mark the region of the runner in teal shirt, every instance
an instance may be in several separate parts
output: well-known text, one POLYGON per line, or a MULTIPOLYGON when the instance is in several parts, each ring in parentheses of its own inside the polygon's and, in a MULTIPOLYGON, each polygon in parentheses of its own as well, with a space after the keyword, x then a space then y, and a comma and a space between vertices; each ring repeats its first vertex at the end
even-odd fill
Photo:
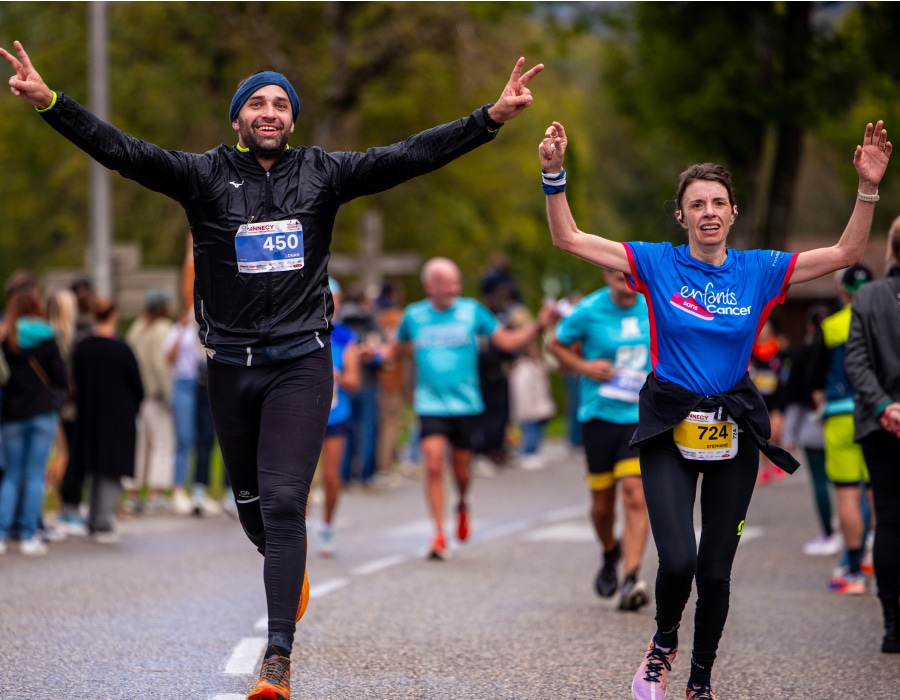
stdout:
MULTIPOLYGON (((470 532, 467 497, 470 478, 469 467, 472 456, 472 435, 484 410, 478 373, 478 336, 487 337, 499 349, 511 353, 522 348, 537 337, 554 316, 549 309, 542 310, 537 322, 514 330, 502 327, 485 307, 476 300, 460 297, 461 285, 460 271, 453 261, 440 257, 426 262, 422 270, 422 282, 428 298, 408 306, 398 327, 397 341, 413 351, 416 373, 414 409, 419 418, 421 447, 426 471, 426 499, 436 528, 428 558, 441 560, 446 558, 448 551, 444 528, 443 470, 448 447, 459 498, 457 504, 457 536, 460 542, 468 540, 470 532)), ((388 350, 388 357, 399 351, 398 346, 388 350)))
POLYGON ((572 314, 558 324, 555 331, 556 338, 566 346, 581 341, 582 356, 587 360, 600 359, 608 360, 617 373, 610 381, 598 381, 588 375, 581 375, 578 420, 583 423, 595 418, 615 423, 638 423, 638 395, 648 373, 652 370, 649 348, 650 342, 647 304, 642 296, 634 295, 633 305, 624 308, 616 303, 607 287, 588 295, 576 307, 572 314))
POLYGON ((580 376, 578 419, 581 424, 591 498, 590 517, 602 551, 600 568, 595 578, 595 591, 602 597, 612 597, 619 588, 618 565, 622 560, 624 574, 618 608, 624 611, 638 610, 649 602, 649 585, 637 577, 649 534, 649 524, 643 490, 638 452, 629 445, 638 423, 639 392, 652 368, 650 349, 650 325, 646 300, 630 288, 623 272, 603 270, 607 286, 583 298, 570 314, 557 325, 549 349, 564 367, 580 376), (625 518, 620 541, 614 534, 617 489, 620 493, 625 518))
POLYGON ((477 336, 491 336, 500 326, 488 309, 476 300, 458 297, 448 309, 436 309, 428 299, 410 305, 406 310, 398 330, 398 340, 413 342, 416 371, 414 406, 415 413, 420 416, 451 416, 476 415, 485 411, 479 387, 477 336))

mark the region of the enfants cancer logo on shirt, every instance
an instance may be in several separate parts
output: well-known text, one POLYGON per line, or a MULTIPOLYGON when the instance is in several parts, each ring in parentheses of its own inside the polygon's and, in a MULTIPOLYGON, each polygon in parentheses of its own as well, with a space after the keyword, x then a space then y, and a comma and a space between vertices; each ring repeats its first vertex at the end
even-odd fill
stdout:
POLYGON ((739 306, 736 294, 731 290, 715 291, 713 283, 708 283, 704 290, 699 290, 686 285, 672 295, 670 304, 682 311, 702 320, 711 322, 717 315, 750 316, 751 306, 739 306))
POLYGON ((670 300, 670 303, 677 308, 689 314, 706 321, 712 321, 716 316, 692 299, 682 297, 680 293, 676 292, 670 300))

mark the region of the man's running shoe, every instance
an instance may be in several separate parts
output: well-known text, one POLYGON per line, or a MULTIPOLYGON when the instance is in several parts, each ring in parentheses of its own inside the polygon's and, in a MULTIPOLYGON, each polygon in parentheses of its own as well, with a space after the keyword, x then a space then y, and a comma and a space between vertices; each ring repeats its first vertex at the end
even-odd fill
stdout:
POLYGON ((686 700, 715 700, 715 695, 710 686, 708 685, 699 685, 699 686, 691 684, 686 688, 686 700))
POLYGON ((841 551, 842 545, 842 540, 836 533, 829 536, 823 534, 805 543, 802 550, 805 555, 810 556, 832 556, 837 554, 841 551))
POLYGON ((434 535, 431 546, 428 558, 434 560, 444 560, 448 558, 448 552, 446 546, 446 539, 443 533, 439 532, 434 535))
POLYGON ((470 533, 469 530, 468 507, 465 503, 460 503, 457 509, 458 520, 457 533, 458 540, 461 542, 465 542, 468 538, 470 533))
POLYGON ((866 593, 866 581, 865 576, 861 573, 857 574, 847 573, 841 577, 836 579, 832 579, 829 583, 829 587, 834 593, 842 595, 860 595, 866 593))
POLYGON ((248 696, 248 700, 290 700, 290 657, 280 656, 272 656, 263 660, 259 679, 254 688, 248 696))
POLYGON ((642 662, 633 680, 632 691, 635 700, 663 700, 666 694, 667 674, 671 669, 671 665, 677 653, 677 648, 669 651, 655 645, 653 639, 651 639, 642 662))
POLYGON ((624 611, 635 611, 647 604, 649 601, 649 588, 646 582, 642 580, 637 580, 635 574, 629 574, 624 579, 618 609, 624 611))
POLYGON ((616 569, 621 556, 620 544, 617 541, 614 547, 609 553, 604 552, 603 557, 603 563, 595 579, 595 589, 598 595, 602 597, 609 597, 613 596, 618 588, 618 582, 616 569))

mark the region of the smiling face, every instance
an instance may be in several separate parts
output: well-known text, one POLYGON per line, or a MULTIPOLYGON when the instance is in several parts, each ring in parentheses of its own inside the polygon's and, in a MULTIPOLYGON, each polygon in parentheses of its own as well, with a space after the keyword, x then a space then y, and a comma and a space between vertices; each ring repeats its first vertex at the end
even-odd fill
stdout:
POLYGON ((290 100, 284 89, 276 85, 266 85, 253 93, 245 102, 232 125, 238 136, 240 145, 248 149, 261 160, 273 160, 282 154, 294 129, 293 114, 290 100))
POLYGON ((724 246, 727 235, 735 219, 737 208, 731 203, 727 189, 723 184, 710 180, 695 180, 686 186, 680 202, 682 208, 676 212, 676 217, 681 225, 687 229, 691 246, 695 244, 706 250, 724 246))

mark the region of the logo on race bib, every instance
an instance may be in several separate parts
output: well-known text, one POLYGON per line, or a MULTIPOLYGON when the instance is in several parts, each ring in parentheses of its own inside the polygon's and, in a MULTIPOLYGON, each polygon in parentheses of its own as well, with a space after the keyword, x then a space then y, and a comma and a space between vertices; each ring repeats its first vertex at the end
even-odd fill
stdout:
POLYGON ((304 251, 302 226, 298 220, 250 223, 240 226, 235 237, 235 248, 238 270, 243 273, 263 273, 289 271, 301 269, 304 265, 304 251))

